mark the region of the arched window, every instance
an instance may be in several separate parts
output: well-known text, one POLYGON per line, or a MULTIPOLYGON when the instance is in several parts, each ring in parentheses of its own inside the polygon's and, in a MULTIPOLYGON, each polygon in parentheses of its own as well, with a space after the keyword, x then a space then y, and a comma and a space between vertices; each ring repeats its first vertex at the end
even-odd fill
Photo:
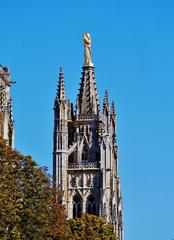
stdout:
POLYGON ((73 198, 73 218, 79 218, 81 213, 81 200, 80 196, 76 194, 73 198))
POLYGON ((68 163, 74 163, 74 153, 75 152, 71 153, 68 157, 68 163))
POLYGON ((87 198, 86 211, 87 213, 91 214, 96 215, 96 209, 95 198, 91 195, 87 198))

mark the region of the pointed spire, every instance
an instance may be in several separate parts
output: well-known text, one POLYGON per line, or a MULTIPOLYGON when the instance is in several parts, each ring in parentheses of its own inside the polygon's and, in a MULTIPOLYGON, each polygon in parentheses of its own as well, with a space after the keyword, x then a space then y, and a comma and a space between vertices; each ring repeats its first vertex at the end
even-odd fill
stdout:
POLYGON ((83 69, 81 81, 80 86, 79 93, 77 97, 77 107, 76 105, 77 110, 77 114, 79 114, 88 117, 93 115, 98 116, 99 112, 99 104, 98 95, 97 91, 95 78, 94 67, 88 66, 84 66, 83 69))
POLYGON ((110 111, 109 102, 108 90, 105 90, 105 94, 103 104, 103 111, 106 110, 109 112, 110 111))
POLYGON ((73 108, 73 102, 72 104, 68 98, 68 111, 67 112, 68 120, 73 120, 74 115, 73 108))
POLYGON ((115 104, 114 101, 112 101, 111 106, 111 115, 112 115, 115 120, 116 118, 115 104))
POLYGON ((112 101, 111 108, 111 117, 113 125, 114 131, 112 135, 113 145, 115 148, 116 146, 116 132, 115 134, 116 129, 115 131, 116 125, 116 114, 114 101, 112 101))
POLYGON ((76 112, 77 118, 79 117, 88 118, 98 118, 100 109, 99 108, 99 103, 97 90, 96 85, 95 77, 94 66, 91 60, 91 41, 90 34, 88 33, 84 33, 83 37, 84 45, 84 62, 83 69, 80 86, 79 93, 77 97, 76 112))
POLYGON ((63 69, 64 68, 60 67, 59 76, 59 78, 57 86, 57 98, 60 100, 66 99, 65 85, 64 78, 63 69))

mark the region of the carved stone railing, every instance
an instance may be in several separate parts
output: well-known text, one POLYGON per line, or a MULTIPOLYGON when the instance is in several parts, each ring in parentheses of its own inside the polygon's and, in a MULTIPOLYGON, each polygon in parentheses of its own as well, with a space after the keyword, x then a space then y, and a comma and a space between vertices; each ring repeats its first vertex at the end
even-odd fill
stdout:
POLYGON ((99 169, 99 163, 95 162, 96 163, 69 163, 68 165, 68 169, 99 169))
POLYGON ((79 120, 99 120, 99 116, 95 114, 91 113, 87 113, 89 114, 79 114, 77 118, 79 120))

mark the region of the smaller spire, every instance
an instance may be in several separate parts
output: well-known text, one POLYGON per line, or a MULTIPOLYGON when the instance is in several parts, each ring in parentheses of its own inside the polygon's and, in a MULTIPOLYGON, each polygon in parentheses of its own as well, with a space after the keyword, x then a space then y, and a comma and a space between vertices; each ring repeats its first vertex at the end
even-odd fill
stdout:
POLYGON ((103 111, 105 108, 108 112, 110 109, 109 104, 109 100, 108 91, 106 88, 105 93, 103 104, 103 111))
POLYGON ((116 118, 115 104, 114 101, 112 101, 111 106, 111 115, 112 115, 115 120, 116 118))
POLYGON ((72 104, 68 98, 68 113, 67 111, 68 116, 68 120, 73 120, 74 115, 73 110, 73 102, 72 104))
POLYGON ((65 87, 64 76, 63 69, 64 68, 60 67, 59 76, 59 78, 57 86, 57 98, 60 100, 66 99, 65 87))
POLYGON ((13 119, 12 110, 12 99, 10 96, 9 103, 9 123, 11 128, 13 128, 14 123, 13 119))

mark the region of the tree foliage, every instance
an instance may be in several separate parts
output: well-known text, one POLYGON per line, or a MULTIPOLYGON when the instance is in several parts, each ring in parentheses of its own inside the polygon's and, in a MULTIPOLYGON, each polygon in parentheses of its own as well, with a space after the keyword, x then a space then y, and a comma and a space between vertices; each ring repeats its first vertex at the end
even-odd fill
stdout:
POLYGON ((67 239, 70 233, 68 224, 64 213, 64 209, 57 202, 55 197, 57 193, 52 189, 49 175, 47 173, 47 168, 38 167, 35 161, 34 162, 30 156, 24 156, 15 150, 13 150, 5 144, 4 140, 0 139, 0 239, 3 240, 9 239, 10 240, 25 239, 29 240, 52 239, 67 239))
POLYGON ((24 156, 16 150, 11 149, 11 147, 7 146, 4 140, 0 139, 0 240, 63 240, 67 239, 74 240, 103 240, 116 240, 112 227, 104 218, 86 214, 79 218, 67 221, 63 208, 56 199, 58 198, 58 192, 52 188, 51 178, 47 173, 47 169, 44 167, 38 167, 37 163, 29 156, 24 156))
POLYGON ((94 215, 86 214, 85 214, 80 218, 73 219, 69 221, 71 230, 74 238, 71 239, 82 240, 116 240, 116 236, 115 235, 111 224, 106 222, 106 220, 102 217, 98 217, 94 215))

